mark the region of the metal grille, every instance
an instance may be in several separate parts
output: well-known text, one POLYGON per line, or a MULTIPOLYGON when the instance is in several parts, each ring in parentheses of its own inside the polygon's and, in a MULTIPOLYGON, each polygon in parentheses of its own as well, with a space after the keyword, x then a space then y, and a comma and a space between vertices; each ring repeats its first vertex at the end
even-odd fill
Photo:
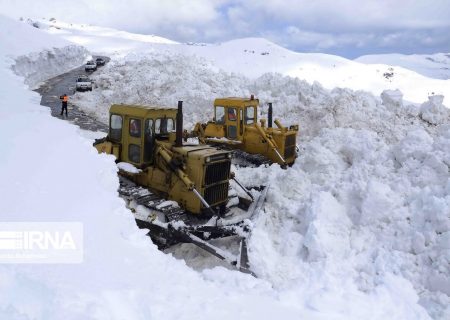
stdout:
POLYGON ((206 201, 209 205, 213 206, 227 201, 229 184, 228 182, 227 182, 215 185, 206 188, 204 197, 206 201))
POLYGON ((292 157, 295 155, 296 143, 296 136, 297 135, 294 134, 286 136, 285 145, 285 149, 284 158, 287 159, 292 157))
POLYGON ((206 168, 205 179, 204 183, 206 186, 222 181, 227 180, 229 176, 230 168, 230 163, 231 163, 228 159, 228 161, 213 163, 208 164, 206 168))

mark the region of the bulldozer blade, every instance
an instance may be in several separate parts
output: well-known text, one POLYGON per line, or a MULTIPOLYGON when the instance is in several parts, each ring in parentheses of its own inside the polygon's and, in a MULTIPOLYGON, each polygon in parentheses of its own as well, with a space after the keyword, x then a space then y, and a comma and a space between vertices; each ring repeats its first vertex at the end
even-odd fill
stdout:
POLYGON ((250 274, 255 277, 257 276, 250 270, 250 265, 248 255, 247 243, 247 239, 245 238, 241 238, 240 245, 240 255, 238 267, 239 271, 245 273, 250 274))
POLYGON ((224 260, 231 264, 231 265, 236 266, 238 262, 236 258, 228 252, 209 243, 205 241, 186 230, 181 230, 172 230, 178 237, 183 239, 185 243, 186 242, 191 243, 195 245, 213 255, 222 260, 224 260))
POLYGON ((252 210, 250 213, 250 218, 256 213, 260 211, 261 210, 266 198, 269 187, 270 186, 265 186, 263 190, 261 192, 259 196, 254 202, 255 202, 255 206, 253 208, 251 207, 250 206, 249 211, 252 210))
POLYGON ((237 258, 228 252, 209 243, 194 235, 186 230, 178 230, 177 233, 183 233, 182 237, 184 237, 186 242, 189 242, 195 245, 213 255, 222 260, 226 261, 230 264, 236 267, 239 271, 257 277, 250 269, 248 254, 247 243, 246 238, 241 238, 240 244, 240 248, 239 257, 237 258))
POLYGON ((224 225, 229 225, 236 224, 243 221, 247 219, 251 219, 255 214, 261 210, 265 201, 269 187, 270 186, 265 186, 261 191, 259 195, 256 200, 253 201, 250 205, 247 211, 243 214, 239 216, 235 217, 223 218, 221 219, 221 223, 224 225))

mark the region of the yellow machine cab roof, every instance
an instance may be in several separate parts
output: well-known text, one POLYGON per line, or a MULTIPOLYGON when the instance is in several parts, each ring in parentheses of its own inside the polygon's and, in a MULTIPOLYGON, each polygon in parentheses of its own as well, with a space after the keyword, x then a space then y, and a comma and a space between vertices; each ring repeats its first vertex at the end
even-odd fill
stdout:
POLYGON ((216 98, 213 105, 224 106, 242 107, 246 106, 251 105, 255 106, 259 104, 259 100, 251 97, 250 98, 234 97, 228 97, 224 98, 216 98))
POLYGON ((143 118, 148 117, 154 116, 156 112, 157 115, 163 113, 175 117, 177 112, 176 108, 163 107, 159 106, 151 106, 133 105, 119 104, 115 104, 110 106, 110 114, 123 114, 130 115, 143 118))

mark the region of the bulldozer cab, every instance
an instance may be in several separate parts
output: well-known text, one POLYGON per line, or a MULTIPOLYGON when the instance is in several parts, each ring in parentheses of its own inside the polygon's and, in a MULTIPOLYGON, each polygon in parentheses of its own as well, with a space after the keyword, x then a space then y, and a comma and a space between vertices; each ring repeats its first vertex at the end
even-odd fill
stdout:
POLYGON ((178 101, 178 109, 130 105, 111 105, 110 110, 110 126, 108 136, 94 142, 95 148, 101 153, 114 154, 117 162, 128 163, 141 170, 137 172, 127 170, 119 167, 122 175, 130 179, 139 185, 147 187, 171 200, 175 201, 186 210, 195 214, 210 214, 224 211, 228 196, 231 160, 231 153, 208 146, 200 145, 182 145, 182 101, 178 101))
POLYGON ((259 104, 259 100, 251 98, 250 99, 240 98, 224 98, 222 99, 215 99, 214 105, 215 115, 215 124, 219 126, 223 126, 224 130, 223 135, 228 139, 241 141, 243 137, 247 125, 254 125, 257 121, 257 108, 259 104))
POLYGON ((120 149, 113 152, 119 162, 128 162, 138 166, 144 166, 152 163, 155 144, 155 139, 171 141, 175 139, 175 125, 177 109, 172 108, 148 107, 129 105, 112 105, 110 109, 110 116, 109 137, 111 141, 118 144, 113 146, 120 149))
POLYGON ((297 156, 296 137, 298 130, 298 125, 283 126, 278 119, 272 120, 272 103, 268 103, 268 119, 258 119, 258 114, 259 100, 252 95, 250 98, 242 98, 232 97, 215 99, 214 104, 214 120, 205 124, 197 123, 190 136, 199 137, 199 142, 205 144, 210 144, 227 149, 238 149, 250 154, 261 155, 272 162, 278 163, 284 167, 293 164, 297 156), (271 124, 275 123, 276 127, 271 124))

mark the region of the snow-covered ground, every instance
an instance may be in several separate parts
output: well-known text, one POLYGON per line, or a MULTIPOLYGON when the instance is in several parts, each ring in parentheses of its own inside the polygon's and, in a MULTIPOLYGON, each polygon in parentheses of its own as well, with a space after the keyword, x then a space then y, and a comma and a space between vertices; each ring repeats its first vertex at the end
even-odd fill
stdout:
POLYGON ((358 57, 355 61, 367 64, 384 64, 392 66, 398 66, 415 71, 418 73, 431 78, 444 79, 450 79, 450 53, 436 53, 438 54, 424 55, 420 55, 416 54, 412 55, 394 54, 387 54, 369 55, 358 57))
POLYGON ((101 119, 107 121, 109 105, 118 101, 125 103, 175 106, 178 99, 184 100, 185 126, 191 129, 196 121, 205 121, 211 118, 213 98, 220 96, 247 96, 256 92, 263 105, 270 101, 274 102, 275 116, 286 121, 300 124, 301 155, 296 164, 288 170, 282 170, 277 166, 254 169, 237 169, 238 176, 249 185, 270 184, 269 201, 266 207, 266 214, 259 217, 250 247, 252 260, 259 276, 268 280, 278 288, 304 288, 305 278, 325 277, 329 281, 347 281, 360 290, 373 292, 385 277, 395 273, 409 280, 420 294, 420 302, 438 319, 449 312, 450 262, 449 240, 450 222, 450 110, 442 105, 443 96, 434 96, 420 105, 404 102, 400 91, 384 91, 379 98, 366 92, 343 89, 326 90, 318 83, 311 85, 304 81, 276 74, 267 74, 255 79, 216 70, 202 59, 183 55, 147 54, 134 54, 109 64, 93 77, 98 88, 91 93, 77 93, 74 99, 78 104, 101 119))
MULTIPOLYGON (((394 83, 366 75, 366 83, 375 94, 347 89, 332 89, 310 82, 267 71, 294 72, 272 69, 287 67, 281 61, 283 53, 257 54, 241 47, 247 39, 216 46, 165 44, 147 44, 132 55, 125 51, 112 55, 112 61, 93 76, 96 87, 92 93, 76 94, 73 101, 104 120, 110 103, 127 102, 175 106, 176 100, 185 100, 185 126, 211 118, 212 99, 219 96, 256 94, 263 103, 273 101, 276 116, 289 123, 300 123, 300 157, 293 167, 283 171, 278 165, 256 168, 235 168, 237 175, 244 183, 270 185, 265 211, 256 218, 249 246, 251 263, 259 279, 222 268, 193 271, 182 262, 160 252, 136 228, 130 215, 117 195, 117 170, 112 157, 96 154, 88 135, 74 127, 51 117, 47 109, 39 106, 39 97, 28 90, 9 68, 12 60, 4 58, 42 50, 42 45, 62 47, 37 29, 17 27, 15 39, 37 38, 38 46, 32 45, 15 50, 2 39, 0 69, 2 79, 0 116, 2 146, 0 194, 9 200, 0 202, 0 211, 5 221, 82 221, 85 227, 85 261, 82 265, 0 266, 0 316, 7 319, 34 318, 42 319, 181 318, 279 318, 364 319, 442 319, 450 317, 450 115, 441 96, 418 96, 417 104, 404 102, 401 91, 382 91, 394 83), (30 154, 35 159, 30 169, 30 154), (230 65, 235 57, 237 66, 230 65)), ((313 55, 323 73, 311 73, 317 65, 303 69, 304 79, 330 76, 340 87, 347 71, 354 67, 353 74, 368 72, 365 65, 326 55, 313 55), (342 69, 333 66, 335 61, 342 61, 342 69)), ((408 71, 398 77, 411 83, 405 91, 436 85, 435 92, 449 82, 423 77, 408 71)), ((62 62, 64 50, 53 51, 62 62)), ((14 26, 12 22, 2 18, 0 24, 14 26)), ((93 52, 96 42, 85 44, 93 52)), ((287 55, 296 54, 275 46, 287 55)), ((361 89, 349 81, 345 86, 361 89)))

